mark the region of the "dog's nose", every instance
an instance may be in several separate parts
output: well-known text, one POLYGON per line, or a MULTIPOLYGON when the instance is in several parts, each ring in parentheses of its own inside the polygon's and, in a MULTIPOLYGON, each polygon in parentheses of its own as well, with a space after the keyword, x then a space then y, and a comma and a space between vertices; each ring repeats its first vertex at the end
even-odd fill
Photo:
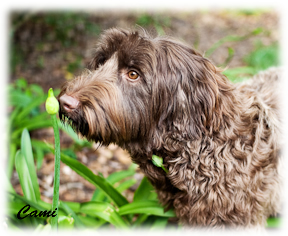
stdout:
POLYGON ((79 104, 79 101, 75 98, 66 94, 63 95, 59 98, 60 104, 67 112, 70 112, 77 108, 79 104))

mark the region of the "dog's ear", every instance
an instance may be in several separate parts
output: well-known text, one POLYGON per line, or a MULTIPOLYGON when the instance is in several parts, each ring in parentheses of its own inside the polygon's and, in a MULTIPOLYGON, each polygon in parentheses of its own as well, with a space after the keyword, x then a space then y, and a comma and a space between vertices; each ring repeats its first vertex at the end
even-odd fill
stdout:
POLYGON ((102 33, 98 41, 97 46, 94 50, 94 54, 92 59, 88 65, 88 69, 92 70, 96 70, 99 66, 105 63, 118 49, 125 40, 129 34, 129 31, 124 29, 116 28, 112 28, 105 30, 103 34, 102 33))
POLYGON ((157 49, 157 75, 155 79, 155 88, 157 96, 154 99, 154 103, 155 113, 160 122, 165 119, 165 124, 169 123, 181 132, 199 137, 206 130, 211 130, 210 128, 213 124, 213 129, 219 129, 220 122, 217 118, 221 113, 220 102, 227 97, 225 93, 231 93, 232 86, 225 76, 221 74, 221 70, 216 67, 207 59, 194 50, 180 43, 167 39, 161 39, 157 42, 159 46, 157 49), (190 130, 183 130, 183 127, 189 127, 190 130), (162 101, 155 101, 160 98, 162 101))

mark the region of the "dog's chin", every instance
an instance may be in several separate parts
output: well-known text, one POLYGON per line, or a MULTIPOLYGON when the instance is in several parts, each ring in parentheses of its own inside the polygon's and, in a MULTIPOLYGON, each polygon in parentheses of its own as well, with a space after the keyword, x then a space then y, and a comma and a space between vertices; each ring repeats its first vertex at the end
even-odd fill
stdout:
POLYGON ((80 110, 73 112, 71 112, 67 113, 64 109, 60 107, 59 113, 59 117, 61 121, 64 125, 70 126, 77 134, 81 134, 81 136, 85 138, 89 141, 93 141, 100 144, 101 145, 108 145, 112 142, 117 142, 113 140, 111 142, 111 137, 106 137, 108 138, 104 139, 100 132, 96 132, 91 135, 89 131, 89 125, 87 121, 84 116, 80 115, 83 114, 80 110))
POLYGON ((59 113, 59 117, 61 121, 64 125, 68 125, 72 127, 72 128, 76 133, 80 133, 82 136, 87 138, 88 139, 89 139, 88 134, 89 136, 89 127, 88 123, 85 118, 79 114, 80 112, 67 113, 64 109, 60 107, 59 113))

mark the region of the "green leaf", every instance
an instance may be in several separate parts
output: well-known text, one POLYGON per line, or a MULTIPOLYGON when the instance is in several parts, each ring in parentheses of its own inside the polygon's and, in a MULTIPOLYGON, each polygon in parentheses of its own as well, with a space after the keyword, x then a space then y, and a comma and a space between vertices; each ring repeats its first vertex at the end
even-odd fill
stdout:
POLYGON ((9 148, 9 157, 8 161, 7 174, 8 179, 10 179, 12 175, 15 161, 16 148, 16 144, 14 143, 10 143, 9 148))
POLYGON ((168 172, 168 170, 164 167, 163 162, 163 158, 160 157, 155 155, 152 155, 152 163, 156 166, 162 168, 167 174, 168 172))
POLYGON ((61 154, 61 161, 65 164, 67 165, 73 170, 85 179, 96 186, 102 189, 109 198, 119 207, 124 205, 128 203, 127 199, 120 194, 110 183, 103 178, 94 174, 91 170, 84 165, 82 164, 78 161, 73 159, 66 155, 62 153, 61 154))
POLYGON ((34 192, 35 196, 37 201, 40 200, 40 191, 37 177, 32 150, 31 142, 29 133, 27 129, 24 129, 22 133, 21 140, 21 151, 25 158, 26 162, 29 172, 28 172, 31 179, 34 192))
POLYGON ((20 121, 14 122, 14 127, 15 125, 18 129, 18 127, 22 127, 25 128, 25 127, 30 125, 32 123, 43 122, 41 121, 46 120, 50 118, 48 114, 45 112, 43 112, 39 114, 32 117, 26 117, 24 118, 20 121))
MULTIPOLYGON (((48 120, 41 120, 34 123, 30 123, 30 124, 26 126, 26 129, 30 131, 33 130, 42 128, 51 127, 52 125, 52 123, 50 119, 48 120)), ((18 129, 13 132, 11 136, 12 139, 18 138, 18 136, 22 133, 23 129, 22 127, 18 129)))
POLYGON ((26 89, 28 85, 28 84, 25 78, 21 77, 22 78, 18 78, 15 82, 16 87, 22 89, 26 89))
POLYGON ((129 228, 127 223, 120 216, 112 205, 108 203, 98 202, 87 202, 89 203, 85 203, 81 204, 81 206, 80 211, 91 216, 95 216, 103 219, 115 226, 115 227, 123 229, 127 229, 129 228))
POLYGON ((58 219, 58 227, 66 229, 70 229, 74 228, 74 222, 75 222, 73 218, 74 217, 68 216, 59 216, 58 219))
MULTIPOLYGON (((50 211, 50 208, 49 210, 44 208, 39 204, 29 200, 16 194, 10 193, 11 196, 14 196, 15 200, 12 201, 14 202, 10 202, 9 205, 8 209, 10 216, 15 216, 15 220, 16 222, 20 221, 16 218, 16 215, 24 206, 29 205, 30 205, 28 212, 24 213, 26 215, 36 210, 39 212, 39 211, 43 211, 47 210, 50 211), (18 201, 20 200, 21 202, 18 201)), ((27 217, 22 221, 22 220, 21 221, 21 225, 22 223, 23 222, 26 226, 28 222, 29 226, 32 222, 33 226, 34 227, 35 227, 40 223, 44 223, 45 220, 46 222, 46 218, 38 218, 31 217, 33 218, 27 217)))
POLYGON ((44 235, 51 232, 51 225, 49 224, 44 225, 40 224, 39 224, 35 230, 34 229, 33 234, 43 234, 41 235, 45 234, 44 235))
POLYGON ((33 147, 37 146, 37 147, 42 149, 48 152, 51 152, 51 148, 49 146, 48 147, 46 142, 34 139, 31 140, 32 146, 33 147))
POLYGON ((162 217, 158 217, 154 222, 151 228, 149 229, 154 230, 156 230, 161 228, 165 228, 165 227, 168 223, 168 219, 170 218, 164 217, 166 218, 162 217))
POLYGON ((78 202, 73 202, 61 201, 60 203, 60 207, 63 203, 70 208, 73 212, 78 213, 80 210, 80 203, 78 202))
POLYGON ((44 150, 40 147, 36 146, 34 147, 36 154, 36 162, 37 169, 38 171, 41 167, 43 162, 44 156, 44 150))
POLYGON ((7 177, 7 175, 6 177, 3 173, 1 176, 2 177, 2 181, 4 180, 4 183, 2 182, 4 184, 5 188, 5 191, 12 192, 10 193, 15 193, 16 195, 16 193, 12 185, 12 184, 7 177))
POLYGON ((25 119, 26 116, 30 113, 33 108, 37 107, 45 101, 45 96, 43 95, 34 99, 26 106, 25 107, 17 116, 15 120, 17 121, 15 122, 18 122, 24 119, 25 119))
POLYGON ((236 83, 240 82, 244 80, 252 77, 258 71, 255 68, 251 67, 236 67, 238 68, 233 68, 225 70, 223 73, 231 82, 236 83))
POLYGON ((133 225, 132 228, 134 229, 141 226, 142 224, 143 226, 143 222, 145 222, 149 216, 150 215, 144 214, 140 214, 135 221, 134 223, 133 221, 133 225))
POLYGON ((136 179, 131 179, 127 180, 119 184, 120 185, 115 188, 121 193, 127 189, 128 189, 135 184, 136 184, 137 180, 136 182, 136 179))
POLYGON ((163 163, 163 159, 162 158, 155 155, 152 155, 152 161, 154 165, 158 167, 162 167, 163 163))
POLYGON ((219 66, 221 67, 225 67, 230 63, 234 56, 235 52, 233 48, 229 47, 228 47, 227 51, 228 49, 228 57, 226 58, 224 63, 219 66))
POLYGON ((74 159, 77 159, 77 155, 75 153, 71 148, 66 148, 68 149, 62 149, 61 152, 66 155, 74 159))
MULTIPOLYGON (((76 214, 65 202, 61 201, 59 205, 59 207, 63 209, 67 214, 68 215, 72 217, 74 222, 73 221, 73 225, 75 221, 75 225, 79 228, 84 228, 85 226, 82 222, 78 217, 76 214)), ((58 221, 59 222, 60 222, 60 216, 59 218, 58 221)), ((59 223, 59 227, 60 225, 60 223, 59 223)), ((68 220, 70 220, 69 218, 68 220)))
MULTIPOLYGON (((24 203, 28 204, 32 207, 38 210, 42 211, 46 210, 50 211, 51 209, 51 204, 41 201, 40 201, 36 203, 35 201, 27 199, 26 197, 23 197, 15 193, 9 192, 9 194, 13 196, 17 199, 23 202, 23 203, 21 203, 23 208, 24 205, 22 204, 24 203)), ((18 210, 19 211, 21 208, 18 209, 18 210)))
MULTIPOLYGON (((10 214, 17 215, 17 213, 25 206, 29 204, 18 202, 9 202, 8 205, 9 203, 8 211, 10 214)), ((40 210, 30 205, 30 209, 24 214, 26 215, 36 210, 38 211, 40 210)), ((21 216, 22 217, 23 217, 22 213, 21 216)))
POLYGON ((98 228, 107 222, 108 221, 106 221, 102 219, 96 220, 95 218, 88 215, 86 215, 84 216, 79 214, 78 216, 79 218, 87 227, 92 228, 98 228))
MULTIPOLYGON (((13 208, 13 204, 10 208, 9 206, 9 210, 13 209, 15 211, 14 214, 17 214, 21 208, 28 204, 30 207, 29 211, 26 213, 24 214, 28 214, 31 212, 35 210, 40 211, 51 211, 51 204, 44 202, 40 200, 36 203, 36 202, 32 200, 28 200, 28 199, 17 194, 11 193, 12 192, 8 193, 13 196, 14 196, 16 202, 14 203, 19 203, 18 206, 13 208), (18 201, 20 200, 21 202, 18 201)), ((33 218, 28 217, 24 219, 25 222, 25 220, 29 222, 31 221, 33 223, 33 227, 37 226, 40 223, 44 221, 46 221, 47 218, 37 217, 38 218, 31 217, 33 218)), ((59 212, 59 216, 61 213, 63 216, 62 212, 59 212)))
POLYGON ((24 196, 28 199, 37 202, 34 190, 33 185, 29 171, 25 158, 21 151, 22 150, 18 150, 15 157, 15 167, 18 174, 20 183, 24 196))
POLYGON ((280 227, 282 223, 282 219, 280 218, 271 217, 267 219, 267 227, 270 228, 278 228, 280 227))
POLYGON ((17 91, 10 93, 9 91, 9 104, 13 106, 20 107, 24 107, 28 105, 31 101, 31 98, 25 94, 21 93, 20 93, 17 91))
POLYGON ((132 176, 135 174, 135 166, 132 164, 130 168, 127 170, 126 170, 115 172, 111 174, 107 177, 107 181, 113 185, 114 184, 124 179, 125 178, 132 176))
MULTIPOLYGON (((132 176, 135 174, 135 167, 134 165, 130 165, 132 166, 127 170, 116 172, 113 173, 106 178, 107 181, 112 185, 113 185, 118 182, 124 179, 125 178, 132 176)), ((105 193, 100 189, 96 189, 91 199, 91 201, 104 201, 105 197, 105 193)), ((119 192, 121 192, 120 190, 119 192)))
POLYGON ((43 90, 41 86, 37 84, 30 84, 30 87, 29 85, 31 92, 32 90, 32 93, 38 96, 40 96, 44 95, 44 94, 43 90))
POLYGON ((259 71, 264 70, 272 66, 278 66, 279 64, 279 45, 277 44, 273 44, 268 46, 264 45, 260 42, 256 47, 256 49, 252 52, 247 55, 244 60, 249 66, 255 68, 259 71))
POLYGON ((133 200, 134 202, 138 201, 147 200, 155 200, 157 199, 157 195, 152 185, 148 180, 147 177, 143 177, 143 178, 139 186, 135 192, 134 194, 134 198, 133 200))
POLYGON ((11 128, 13 123, 14 126, 14 121, 15 119, 18 115, 21 110, 21 107, 15 107, 15 108, 11 113, 9 119, 9 131, 11 128))
POLYGON ((170 210, 166 212, 164 212, 164 208, 156 201, 148 200, 144 201, 141 201, 133 202, 129 204, 123 206, 119 208, 119 213, 120 215, 133 214, 144 214, 161 216, 166 217, 174 217, 176 216, 173 210, 170 210))

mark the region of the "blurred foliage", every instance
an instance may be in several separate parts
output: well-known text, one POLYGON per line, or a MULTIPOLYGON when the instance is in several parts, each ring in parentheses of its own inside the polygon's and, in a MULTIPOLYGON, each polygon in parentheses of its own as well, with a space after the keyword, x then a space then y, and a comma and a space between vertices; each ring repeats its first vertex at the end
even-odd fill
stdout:
MULTIPOLYGON (((10 135, 9 140, 10 152, 8 162, 9 160, 7 171, 9 179, 10 178, 13 170, 15 153, 20 144, 20 137, 24 129, 31 131, 43 128, 53 127, 49 116, 45 110, 43 105, 47 97, 40 86, 36 84, 28 84, 24 78, 20 78, 13 83, 9 84, 8 89, 8 106, 10 111, 9 116, 8 130, 10 135)), ((34 143, 33 150, 36 155, 37 168, 40 169, 45 154, 49 151, 45 143, 37 140, 32 140, 32 143, 34 143)), ((79 147, 90 146, 89 142, 84 140, 80 140, 77 135, 70 126, 65 126, 59 121, 60 128, 70 136, 74 140, 75 144, 74 151, 79 147)), ((63 151, 68 155, 75 158, 75 153, 69 149, 63 151)), ((61 90, 57 89, 54 92, 57 96, 61 90)))
POLYGON ((255 36, 261 33, 263 30, 262 28, 258 28, 250 32, 243 36, 233 35, 228 35, 218 41, 211 46, 205 53, 205 57, 210 57, 213 52, 218 48, 222 46, 224 43, 231 42, 236 42, 245 40, 253 36, 255 36))
MULTIPOLYGON (((46 96, 45 96, 42 88, 38 85, 34 84, 28 85, 27 81, 23 78, 20 78, 13 83, 8 85, 8 106, 11 111, 9 115, 8 131, 10 135, 9 138, 9 145, 10 149, 8 163, 7 174, 9 178, 11 177, 14 165, 15 154, 17 149, 20 145, 20 137, 22 132, 26 127, 29 131, 33 130, 46 127, 50 127, 51 123, 47 114, 47 113, 42 111, 40 105, 44 103, 46 96)), ((34 149, 38 154, 37 163, 37 167, 40 168, 42 164, 43 158, 48 148, 42 150, 39 148, 34 149)))
POLYGON ((222 11, 224 12, 231 15, 232 14, 238 16, 258 16, 264 13, 271 11, 271 9, 259 8, 243 8, 241 9, 232 9, 222 11))
POLYGON ((89 20, 89 15, 84 13, 82 14, 71 12, 65 12, 60 14, 56 13, 45 14, 43 18, 44 22, 48 28, 49 32, 45 37, 50 41, 55 41, 59 40, 65 48, 75 44, 75 38, 76 34, 96 34, 96 35, 100 33, 100 27, 89 20))
POLYGON ((27 12, 12 14, 11 19, 11 37, 24 27, 36 27, 31 30, 37 31, 36 34, 39 38, 39 42, 44 41, 51 41, 55 42, 60 41, 62 46, 69 47, 76 44, 77 34, 82 35, 96 35, 100 33, 100 26, 92 22, 90 15, 86 13, 82 13, 72 12, 66 11, 68 12, 57 12, 33 13, 27 12))
POLYGON ((240 82, 251 77, 259 72, 259 71, 267 69, 270 67, 274 66, 278 66, 280 65, 279 54, 279 47, 278 43, 274 43, 270 45, 266 46, 260 41, 258 41, 255 45, 255 49, 247 55, 244 58, 244 62, 246 65, 242 67, 230 68, 226 70, 223 72, 232 82, 237 83, 235 82, 240 82))
POLYGON ((262 41, 258 41, 255 45, 255 50, 253 51, 244 58, 244 60, 247 64, 249 66, 254 68, 258 71, 260 70, 264 70, 272 66, 278 66, 279 64, 279 46, 276 42, 271 45, 263 45, 262 41))
POLYGON ((74 73, 77 69, 81 68, 82 59, 79 57, 77 57, 75 61, 70 62, 67 66, 67 69, 66 67, 67 72, 74 73))
POLYGON ((145 14, 141 14, 136 20, 136 24, 137 24, 143 27, 153 26, 156 30, 159 35, 164 35, 165 33, 164 28, 170 26, 170 18, 165 16, 156 14, 157 15, 145 14))
MULTIPOLYGON (((11 14, 10 31, 10 68, 12 72, 15 71, 16 66, 20 64, 25 66, 26 60, 30 53, 36 50, 40 53, 48 53, 57 50, 63 50, 63 47, 67 49, 79 44, 88 36, 98 35, 100 33, 101 29, 98 24, 94 23, 90 14, 84 13, 71 12, 67 11, 68 12, 48 12, 44 13, 22 12, 15 12, 11 14), (22 45, 20 38, 24 36, 20 33, 26 30, 25 38, 26 36, 25 45, 22 45), (31 33, 32 37, 29 37, 31 33)), ((39 69, 44 68, 44 57, 40 56, 36 65, 39 69)), ((78 59, 75 63, 79 63, 78 59)))

